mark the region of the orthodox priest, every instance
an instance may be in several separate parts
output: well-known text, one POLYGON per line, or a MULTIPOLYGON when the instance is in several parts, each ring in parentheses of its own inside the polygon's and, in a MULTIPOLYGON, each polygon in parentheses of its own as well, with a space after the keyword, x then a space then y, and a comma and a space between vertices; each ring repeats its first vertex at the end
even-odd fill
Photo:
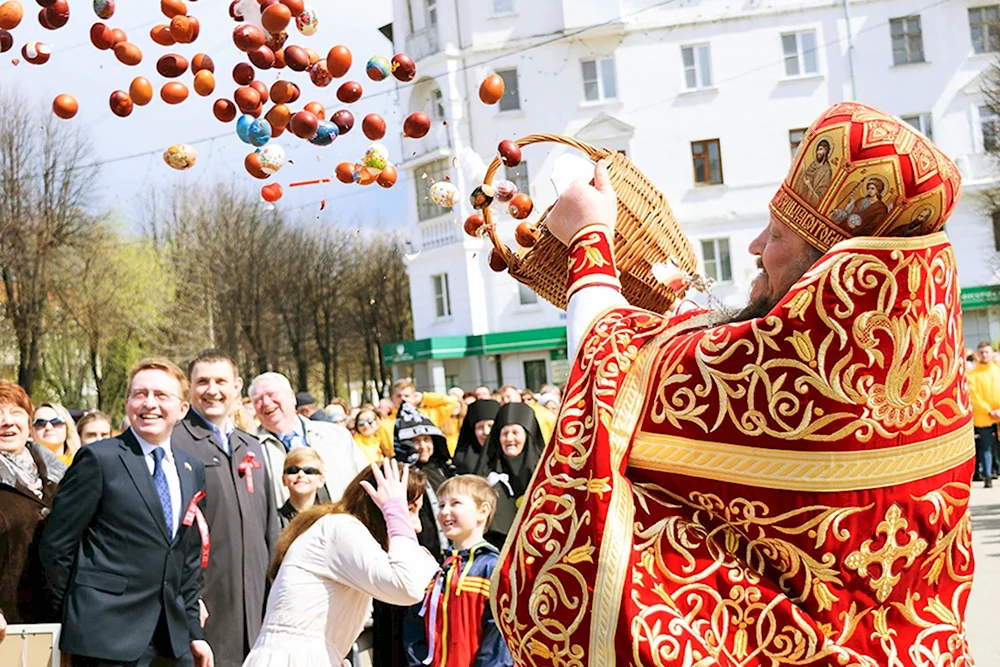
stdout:
POLYGON ((752 284, 749 307, 725 321, 719 313, 695 309, 662 315, 629 306, 620 295, 612 244, 616 205, 605 165, 598 166, 593 186, 578 182, 565 192, 547 220, 547 228, 570 247, 569 338, 576 351, 555 436, 542 457, 494 573, 494 615, 518 665, 879 666, 971 665, 963 620, 973 572, 968 504, 974 456, 955 259, 942 229, 960 194, 957 167, 935 146, 903 121, 856 102, 828 108, 809 129, 789 174, 771 202, 769 226, 749 245, 761 271, 752 284), (887 213, 861 238, 847 218, 830 214, 875 178, 887 213), (832 179, 820 198, 795 189, 819 144, 825 144, 832 179), (916 213, 933 210, 922 225, 910 224, 916 213))

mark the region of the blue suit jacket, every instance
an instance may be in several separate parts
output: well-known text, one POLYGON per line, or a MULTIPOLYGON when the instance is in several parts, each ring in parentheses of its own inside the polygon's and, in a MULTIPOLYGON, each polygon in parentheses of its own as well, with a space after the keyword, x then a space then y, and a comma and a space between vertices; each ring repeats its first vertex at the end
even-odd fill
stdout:
MULTIPOLYGON (((189 652, 189 641, 203 638, 199 615, 201 537, 196 526, 179 526, 174 539, 170 539, 154 483, 136 437, 129 430, 118 437, 97 442, 80 449, 61 484, 43 534, 40 550, 50 604, 63 620, 60 648, 64 653, 116 661, 136 661, 150 644, 161 616, 165 617, 174 658, 189 652)), ((172 448, 181 487, 181 518, 195 493, 206 488, 203 462, 180 449, 172 448)))

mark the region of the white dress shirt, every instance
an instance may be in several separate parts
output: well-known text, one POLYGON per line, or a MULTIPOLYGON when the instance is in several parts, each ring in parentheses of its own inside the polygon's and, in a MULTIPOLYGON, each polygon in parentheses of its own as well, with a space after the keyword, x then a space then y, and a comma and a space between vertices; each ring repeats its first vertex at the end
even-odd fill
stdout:
MULTIPOLYGON (((173 516, 173 531, 170 538, 175 538, 181 519, 181 491, 179 475, 172 451, 169 438, 164 444, 158 446, 164 450, 162 465, 170 491, 173 516)), ((149 443, 132 431, 140 445, 151 477, 155 469, 155 459, 153 453, 157 446, 149 443)))

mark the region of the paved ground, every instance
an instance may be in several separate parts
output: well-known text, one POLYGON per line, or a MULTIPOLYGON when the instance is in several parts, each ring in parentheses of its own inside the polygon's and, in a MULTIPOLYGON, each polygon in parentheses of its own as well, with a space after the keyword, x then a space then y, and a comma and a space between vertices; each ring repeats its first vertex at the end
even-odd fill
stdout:
POLYGON ((982 489, 982 483, 974 482, 970 506, 972 515, 974 552, 976 561, 976 571, 967 611, 967 624, 971 649, 977 667, 1000 667, 1000 485, 996 480, 992 489, 982 489))

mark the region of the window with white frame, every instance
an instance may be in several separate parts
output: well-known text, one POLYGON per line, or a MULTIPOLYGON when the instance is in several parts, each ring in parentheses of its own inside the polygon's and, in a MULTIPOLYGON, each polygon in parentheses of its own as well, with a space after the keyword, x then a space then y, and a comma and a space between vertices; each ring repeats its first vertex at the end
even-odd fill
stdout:
POLYGON ((781 35, 786 77, 795 77, 816 74, 818 70, 816 39, 815 31, 810 30, 781 35))
POLYGON ((922 32, 920 15, 890 19, 890 32, 892 45, 894 65, 925 62, 922 41, 922 32))
POLYGON ((522 283, 518 282, 518 293, 520 306, 538 304, 538 295, 528 287, 522 283))
POLYGON ((975 53, 979 54, 1000 51, 1000 32, 998 24, 1000 20, 1000 5, 968 8, 968 15, 971 41, 975 53))
POLYGON ((435 307, 436 317, 441 318, 451 316, 451 312, 450 295, 448 277, 447 273, 437 274, 432 276, 433 290, 435 301, 435 307))
POLYGON ((1000 120, 995 110, 991 107, 987 105, 979 106, 979 116, 983 142, 983 149, 986 151, 996 151, 1000 146, 1000 134, 998 124, 1000 120))
POLYGON ((593 102, 617 99, 617 87, 614 58, 601 58, 581 60, 585 101, 593 102))
POLYGON ((705 239, 701 241, 702 253, 705 275, 717 282, 727 282, 732 281, 731 258, 728 238, 719 238, 715 239, 705 239))
POLYGON ((492 0, 493 8, 493 13, 496 15, 510 14, 514 13, 514 0, 492 0))
POLYGON ((445 180, 450 176, 450 167, 448 158, 441 158, 422 166, 416 167, 413 174, 415 186, 418 220, 422 221, 441 216, 451 212, 452 208, 442 208, 431 200, 428 193, 432 183, 445 180))
POLYGON ((504 93, 499 102, 499 108, 500 112, 521 110, 518 83, 518 72, 516 68, 497 70, 496 74, 502 78, 504 83, 504 93))
POLYGON ((709 44, 682 47, 682 58, 684 70, 686 88, 690 90, 712 87, 712 80, 709 44))
POLYGON ((931 113, 922 113, 924 114, 905 115, 901 117, 902 120, 908 123, 922 133, 929 139, 933 139, 933 131, 931 117, 931 113))
POLYGON ((504 167, 506 179, 512 182, 517 186, 518 192, 522 192, 530 195, 529 169, 527 160, 523 160, 515 167, 504 167))
POLYGON ((424 0, 428 26, 435 27, 438 25, 437 8, 437 0, 424 0))

